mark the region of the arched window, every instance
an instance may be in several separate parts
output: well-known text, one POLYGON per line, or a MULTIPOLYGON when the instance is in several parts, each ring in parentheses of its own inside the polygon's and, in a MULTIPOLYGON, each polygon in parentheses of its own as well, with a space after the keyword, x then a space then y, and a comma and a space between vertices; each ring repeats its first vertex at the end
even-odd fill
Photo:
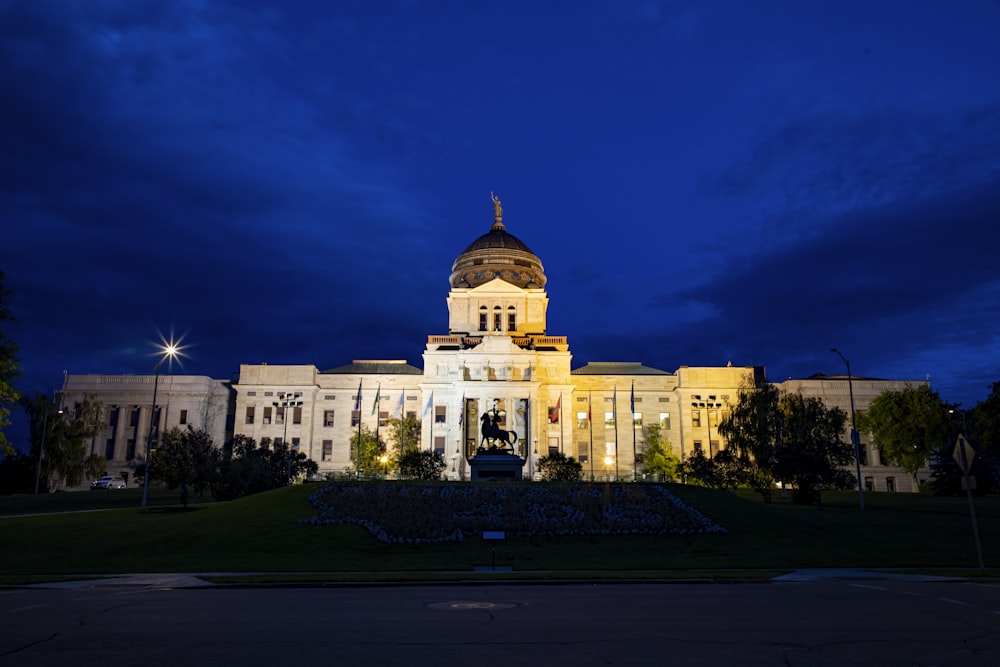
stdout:
POLYGON ((511 332, 515 331, 517 327, 516 324, 516 311, 514 306, 509 306, 507 310, 507 330, 511 332))
POLYGON ((502 311, 500 306, 494 306, 494 328, 496 332, 502 332, 502 311))
POLYGON ((481 306, 479 314, 479 331, 488 331, 488 311, 486 306, 481 306))

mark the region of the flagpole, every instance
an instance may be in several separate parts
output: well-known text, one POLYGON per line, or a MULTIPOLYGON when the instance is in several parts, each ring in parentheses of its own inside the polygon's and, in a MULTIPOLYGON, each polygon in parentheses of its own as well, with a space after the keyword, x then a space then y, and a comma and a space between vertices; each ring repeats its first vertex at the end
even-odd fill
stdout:
POLYGON ((591 481, 594 482, 593 442, 592 411, 592 390, 590 390, 588 400, 588 421, 590 441, 590 455, 589 453, 590 465, 591 481))
POLYGON ((635 410, 634 405, 635 401, 634 392, 634 380, 632 383, 630 395, 630 408, 631 414, 630 414, 633 437, 633 481, 637 481, 637 454, 635 420, 635 410))
POLYGON ((359 380, 359 387, 355 405, 358 415, 358 427, 356 451, 356 477, 360 478, 361 444, 362 433, 361 426, 361 401, 363 380, 359 380))
POLYGON ((613 407, 615 434, 615 481, 619 481, 619 435, 617 407, 617 389, 615 385, 613 395, 613 407))
POLYGON ((563 429, 563 421, 561 417, 561 407, 562 391, 560 394, 557 406, 557 412, 559 428, 558 430, 559 436, 559 450, 561 454, 564 454, 563 429))
POLYGON ((373 407, 373 413, 376 418, 375 441, 373 451, 373 455, 377 455, 379 450, 379 434, 380 418, 379 413, 380 391, 380 383, 379 383, 373 407))

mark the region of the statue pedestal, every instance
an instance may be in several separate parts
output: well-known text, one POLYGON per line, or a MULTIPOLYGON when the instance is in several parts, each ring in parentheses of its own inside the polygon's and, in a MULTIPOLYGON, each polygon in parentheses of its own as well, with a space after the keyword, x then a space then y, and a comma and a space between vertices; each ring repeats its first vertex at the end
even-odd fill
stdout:
POLYGON ((470 459, 471 481, 522 481, 522 470, 526 460, 515 455, 500 452, 496 453, 480 454, 470 459))

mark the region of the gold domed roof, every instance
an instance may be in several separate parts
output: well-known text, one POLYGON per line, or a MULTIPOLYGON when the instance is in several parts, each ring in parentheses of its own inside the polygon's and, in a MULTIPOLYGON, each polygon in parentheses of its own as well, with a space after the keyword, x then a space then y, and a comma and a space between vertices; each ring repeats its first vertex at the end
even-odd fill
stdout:
POLYGON ((543 288, 546 281, 541 261, 522 241, 508 232, 502 221, 502 211, 499 200, 494 195, 495 219, 490 231, 472 242, 455 260, 450 278, 451 288, 473 288, 497 278, 522 288, 543 288))

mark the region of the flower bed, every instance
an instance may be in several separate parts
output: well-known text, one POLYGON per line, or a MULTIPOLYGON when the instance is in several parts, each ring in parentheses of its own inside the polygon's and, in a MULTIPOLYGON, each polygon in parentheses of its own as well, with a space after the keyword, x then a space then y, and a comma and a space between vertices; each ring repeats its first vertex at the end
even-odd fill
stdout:
POLYGON ((684 535, 726 532, 722 528, 680 500, 660 484, 623 485, 619 484, 487 484, 383 483, 344 481, 328 483, 311 495, 309 501, 320 513, 301 522, 309 525, 352 524, 364 527, 381 542, 410 544, 461 541, 466 536, 488 531, 499 531, 522 536, 657 535, 684 535))

